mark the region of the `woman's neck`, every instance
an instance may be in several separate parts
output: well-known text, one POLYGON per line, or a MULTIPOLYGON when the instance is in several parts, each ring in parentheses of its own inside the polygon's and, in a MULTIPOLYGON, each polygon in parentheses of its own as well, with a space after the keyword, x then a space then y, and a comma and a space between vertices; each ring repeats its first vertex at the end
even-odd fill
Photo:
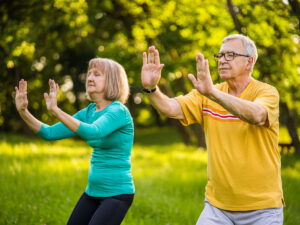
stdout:
POLYGON ((100 111, 102 110, 112 103, 112 100, 107 100, 103 98, 98 98, 100 99, 92 99, 92 100, 96 105, 96 110, 94 111, 100 111))

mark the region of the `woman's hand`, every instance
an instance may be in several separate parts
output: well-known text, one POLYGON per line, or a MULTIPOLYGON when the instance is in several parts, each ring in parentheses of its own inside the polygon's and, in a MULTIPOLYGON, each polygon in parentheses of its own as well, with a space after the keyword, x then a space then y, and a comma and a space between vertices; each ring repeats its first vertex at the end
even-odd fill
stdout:
POLYGON ((141 73, 141 79, 143 87, 150 90, 155 88, 159 81, 161 76, 161 71, 164 66, 164 64, 160 64, 159 52, 154 48, 156 47, 152 46, 149 49, 148 59, 147 57, 147 53, 143 51, 143 65, 141 73))
POLYGON ((23 79, 22 78, 19 82, 19 89, 17 86, 15 87, 16 93, 15 99, 16 107, 19 113, 26 110, 28 106, 27 91, 27 81, 26 81, 23 79))
POLYGON ((55 113, 58 108, 57 103, 57 97, 59 89, 59 87, 57 83, 56 84, 54 80, 49 79, 49 85, 50 89, 49 94, 45 93, 44 92, 44 97, 46 101, 46 104, 48 111, 52 112, 50 113, 55 113))

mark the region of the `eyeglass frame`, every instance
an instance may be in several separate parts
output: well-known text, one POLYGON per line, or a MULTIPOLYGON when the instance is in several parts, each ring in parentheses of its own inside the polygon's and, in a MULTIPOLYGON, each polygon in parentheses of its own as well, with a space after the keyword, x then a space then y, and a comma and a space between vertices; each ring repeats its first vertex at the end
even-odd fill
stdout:
POLYGON ((250 57, 252 56, 236 53, 231 51, 229 52, 214 54, 215 61, 218 62, 224 55, 224 58, 226 61, 232 61, 236 58, 234 57, 241 56, 246 57, 250 57), (229 54, 227 53, 231 53, 233 54, 233 58, 230 60, 229 60, 226 58, 226 54, 229 54), (221 54, 221 55, 219 58, 218 55, 219 55, 221 54))

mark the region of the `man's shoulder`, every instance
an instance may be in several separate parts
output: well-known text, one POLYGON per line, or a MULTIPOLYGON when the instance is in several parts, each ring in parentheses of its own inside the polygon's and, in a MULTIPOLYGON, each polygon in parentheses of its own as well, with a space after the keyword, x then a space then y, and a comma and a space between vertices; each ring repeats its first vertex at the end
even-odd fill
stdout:
POLYGON ((276 87, 272 86, 272 85, 262 81, 256 80, 254 78, 253 82, 256 90, 269 91, 273 92, 277 94, 278 93, 278 89, 277 91, 276 87))

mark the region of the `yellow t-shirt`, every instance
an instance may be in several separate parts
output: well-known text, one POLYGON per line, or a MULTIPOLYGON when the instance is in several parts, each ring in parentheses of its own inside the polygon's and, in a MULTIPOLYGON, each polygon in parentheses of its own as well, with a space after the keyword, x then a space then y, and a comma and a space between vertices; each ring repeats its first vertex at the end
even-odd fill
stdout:
MULTIPOLYGON (((200 123, 204 127, 208 156, 207 170, 208 176, 208 182, 206 188, 206 197, 213 206, 226 210, 237 211, 243 211, 267 208, 281 208, 283 199, 281 176, 281 162, 280 155, 278 151, 279 115, 279 95, 276 89, 270 85, 253 79, 239 97, 259 104, 265 107, 268 112, 269 127, 257 126, 243 121, 230 113, 221 106, 202 95, 197 90, 193 90, 185 96, 179 96, 175 98, 180 104, 186 119, 180 121, 185 126, 194 123, 200 123)), ((222 92, 228 93, 228 84, 225 82, 215 86, 222 92)))

